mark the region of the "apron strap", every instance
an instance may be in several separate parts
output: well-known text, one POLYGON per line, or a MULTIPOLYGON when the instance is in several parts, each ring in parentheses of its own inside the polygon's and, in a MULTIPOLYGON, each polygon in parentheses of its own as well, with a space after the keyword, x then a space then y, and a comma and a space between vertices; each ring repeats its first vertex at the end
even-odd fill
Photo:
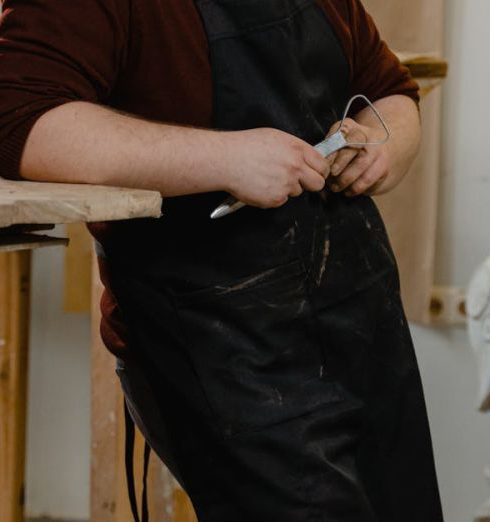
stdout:
POLYGON ((136 496, 134 473, 134 456, 135 434, 135 425, 128 408, 126 400, 124 402, 125 426, 125 459, 126 475, 128 494, 132 513, 135 522, 149 522, 148 502, 147 481, 151 448, 145 440, 144 457, 143 478, 142 501, 142 515, 140 520, 138 510, 138 506, 136 496))
POLYGON ((151 448, 145 439, 144 458, 143 480, 142 499, 142 522, 149 522, 148 500, 148 496, 147 481, 151 448))

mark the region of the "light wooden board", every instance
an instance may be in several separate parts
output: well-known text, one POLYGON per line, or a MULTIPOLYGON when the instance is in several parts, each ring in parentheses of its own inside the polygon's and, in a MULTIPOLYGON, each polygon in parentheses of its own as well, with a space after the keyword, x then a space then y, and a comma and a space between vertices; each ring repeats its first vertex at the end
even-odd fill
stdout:
POLYGON ((447 76, 448 68, 448 63, 439 57, 429 53, 400 52, 396 52, 397 56, 404 65, 408 67, 413 77, 419 79, 417 80, 428 78, 444 78, 447 76))
MULTIPOLYGON (((402 285, 402 294, 409 320, 426 324, 431 322, 430 305, 434 275, 440 160, 441 90, 432 90, 442 79, 424 80, 425 95, 421 107, 423 126, 423 141, 419 155, 403 183, 392 192, 377 199, 386 224, 399 263, 402 285)), ((441 56, 443 47, 443 0, 412 0, 408 2, 404 0, 364 0, 363 4, 373 16, 382 34, 392 49, 410 50, 410 53, 401 53, 400 57, 405 63, 414 62, 428 55, 441 56)), ((438 69, 441 76, 444 68, 434 62, 433 72, 438 69)))
POLYGON ((118 220, 145 217, 159 217, 161 213, 161 197, 159 193, 150 191, 86 185, 58 184, 0 180, 0 229, 16 224, 31 223, 48 223, 55 224, 118 220))
POLYGON ((66 226, 66 233, 69 239, 69 245, 65 252, 64 267, 64 311, 70 313, 89 313, 91 304, 91 282, 92 278, 91 269, 91 264, 93 241, 85 225, 83 224, 70 224, 66 226))
POLYGON ((24 492, 25 443, 26 433, 26 399, 28 352, 30 265, 30 251, 0 254, 0 522, 23 522, 24 492))
POLYGON ((120 428, 123 422, 122 415, 122 398, 114 369, 115 365, 114 357, 107 351, 103 344, 99 334, 100 316, 99 304, 102 288, 94 265, 92 323, 91 400, 91 479, 90 520, 94 522, 132 522, 128 503, 123 494, 125 477, 124 472, 124 438, 120 428))

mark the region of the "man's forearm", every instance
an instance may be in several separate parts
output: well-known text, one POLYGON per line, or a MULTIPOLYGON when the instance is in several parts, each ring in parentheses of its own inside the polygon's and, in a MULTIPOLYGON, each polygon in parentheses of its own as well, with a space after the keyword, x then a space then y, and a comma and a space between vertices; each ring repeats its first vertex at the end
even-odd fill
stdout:
POLYGON ((41 117, 31 131, 22 157, 20 173, 26 179, 41 181, 96 184, 156 190, 166 197, 216 191, 227 191, 245 203, 264 208, 280 207, 291 196, 299 195, 303 190, 318 191, 323 189, 329 163, 309 144, 287 133, 275 129, 263 128, 232 132, 223 132, 167 125, 145 121, 89 103, 72 102, 51 110, 41 117))
MULTIPOLYGON (((395 95, 378 100, 374 104, 384 118, 391 133, 391 137, 387 145, 390 150, 390 157, 393 161, 389 175, 376 193, 382 193, 391 190, 403 179, 414 159, 419 147, 421 133, 419 112, 413 100, 405 96, 395 95)), ((372 111, 368 107, 356 115, 355 120, 362 125, 373 128, 380 127, 379 138, 384 137, 384 132, 372 111)))
POLYGON ((48 112, 39 119, 30 133, 22 158, 20 172, 23 178, 39 181, 98 184, 158 190, 165 196, 171 196, 226 189, 222 169, 217 168, 216 159, 222 157, 224 144, 219 132, 167 125, 150 122, 116 112, 97 105, 83 102, 74 102, 63 105, 48 112))

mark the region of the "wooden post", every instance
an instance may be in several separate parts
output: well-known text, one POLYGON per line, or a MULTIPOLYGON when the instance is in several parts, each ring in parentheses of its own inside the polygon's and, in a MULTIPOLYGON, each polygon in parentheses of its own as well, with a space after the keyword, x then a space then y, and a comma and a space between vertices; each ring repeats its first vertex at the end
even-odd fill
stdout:
POLYGON ((91 448, 91 487, 90 518, 91 522, 131 522, 130 509, 124 493, 125 484, 124 463, 124 433, 122 429, 124 422, 122 415, 122 397, 114 370, 115 366, 114 358, 104 347, 99 333, 100 315, 99 305, 102 288, 99 279, 95 260, 93 266, 92 301, 92 352, 91 375, 92 379, 91 400, 91 431, 92 435, 91 448))
POLYGON ((0 254, 0 521, 5 522, 23 522, 24 505, 25 449, 26 433, 27 387, 30 287, 30 271, 31 255, 29 251, 0 254))

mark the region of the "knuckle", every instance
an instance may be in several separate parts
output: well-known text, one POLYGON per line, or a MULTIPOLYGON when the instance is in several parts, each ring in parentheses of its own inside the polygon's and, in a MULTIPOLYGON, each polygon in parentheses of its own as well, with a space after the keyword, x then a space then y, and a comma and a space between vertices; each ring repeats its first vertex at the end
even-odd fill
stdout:
POLYGON ((297 157, 302 159, 303 157, 304 151, 304 147, 303 143, 299 140, 295 139, 293 139, 291 143, 291 148, 297 157))
POLYGON ((294 156, 296 157, 293 157, 289 164, 288 172, 290 176, 291 176, 295 179, 297 179, 300 175, 302 170, 302 166, 303 162, 298 156, 294 156))
POLYGON ((321 163, 321 172, 325 175, 330 169, 330 161, 326 159, 322 158, 321 163))
POLYGON ((365 170, 368 168, 371 163, 370 160, 369 156, 365 154, 363 154, 358 156, 357 163, 360 169, 364 171, 365 170))
POLYGON ((351 171, 350 171, 341 179, 342 188, 346 188, 356 182, 357 176, 351 171))
POLYGON ((376 173, 368 173, 363 176, 363 184, 366 188, 374 183, 380 179, 380 175, 379 177, 376 173))
POLYGON ((357 181, 357 182, 353 184, 351 188, 352 192, 356 195, 358 195, 362 193, 366 190, 367 186, 367 184, 363 181, 357 181))

